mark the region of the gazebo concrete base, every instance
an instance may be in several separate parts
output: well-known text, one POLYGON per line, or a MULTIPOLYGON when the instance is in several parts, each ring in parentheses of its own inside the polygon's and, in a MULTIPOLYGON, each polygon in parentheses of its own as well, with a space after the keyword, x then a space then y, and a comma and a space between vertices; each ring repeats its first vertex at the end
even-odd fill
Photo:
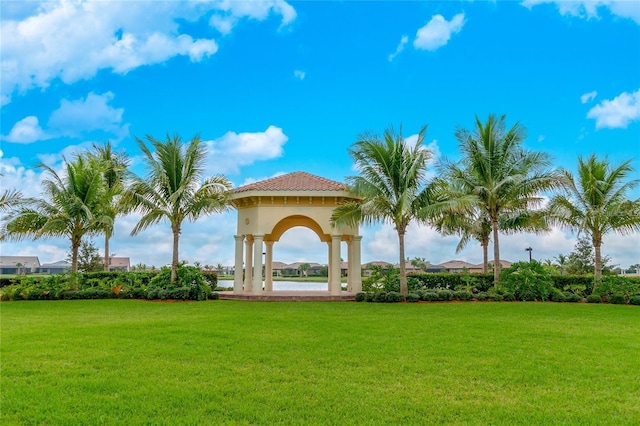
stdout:
POLYGON ((340 295, 333 295, 328 291, 265 291, 260 294, 256 294, 244 293, 238 294, 231 291, 223 291, 219 293, 221 300, 233 300, 256 301, 355 301, 355 294, 343 291, 340 295))

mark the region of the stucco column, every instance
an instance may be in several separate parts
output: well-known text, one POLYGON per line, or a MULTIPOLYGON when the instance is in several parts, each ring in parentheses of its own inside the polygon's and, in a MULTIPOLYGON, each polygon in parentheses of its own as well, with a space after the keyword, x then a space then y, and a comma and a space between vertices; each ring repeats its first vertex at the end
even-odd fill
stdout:
POLYGON ((245 241, 245 255, 246 259, 245 264, 245 273, 244 288, 244 292, 247 293, 252 291, 252 283, 253 261, 253 238, 248 234, 245 241))
POLYGON ((341 281, 340 258, 340 246, 342 235, 331 235, 331 258, 330 263, 331 275, 329 287, 332 295, 341 295, 341 281))
POLYGON ((243 287, 243 249, 244 235, 235 235, 235 255, 234 278, 234 293, 242 293, 243 287))
POLYGON ((328 258, 327 256, 328 261, 328 265, 327 272, 328 276, 327 291, 331 291, 331 284, 332 270, 331 266, 332 258, 331 254, 332 252, 332 244, 333 243, 329 242, 327 243, 328 249, 328 258))
POLYGON ((273 249, 274 241, 265 241, 266 249, 266 255, 265 278, 265 291, 273 291, 273 276, 272 278, 273 272, 272 262, 273 254, 273 249))
POLYGON ((263 289, 262 271, 263 265, 262 261, 263 245, 264 234, 254 234, 254 249, 253 262, 254 266, 253 275, 253 286, 252 290, 254 294, 258 293, 262 293, 263 289))
POLYGON ((349 260, 350 266, 349 272, 352 277, 350 281, 351 287, 351 292, 357 293, 362 291, 361 266, 361 244, 362 236, 353 236, 352 245, 352 258, 349 260))
POLYGON ((353 272, 352 268, 353 254, 353 247, 352 240, 348 240, 346 241, 347 245, 347 291, 350 292, 352 291, 352 285, 353 277, 352 279, 353 272))

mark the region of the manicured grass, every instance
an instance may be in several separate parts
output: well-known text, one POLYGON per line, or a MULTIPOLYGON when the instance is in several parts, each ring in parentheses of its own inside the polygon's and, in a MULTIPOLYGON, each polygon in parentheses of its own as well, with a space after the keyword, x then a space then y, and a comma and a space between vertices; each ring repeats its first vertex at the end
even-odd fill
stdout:
POLYGON ((1 304, 1 424, 432 424, 640 424, 640 308, 633 306, 538 303, 371 304, 363 303, 268 303, 223 301, 168 303, 123 300, 11 302, 1 304))

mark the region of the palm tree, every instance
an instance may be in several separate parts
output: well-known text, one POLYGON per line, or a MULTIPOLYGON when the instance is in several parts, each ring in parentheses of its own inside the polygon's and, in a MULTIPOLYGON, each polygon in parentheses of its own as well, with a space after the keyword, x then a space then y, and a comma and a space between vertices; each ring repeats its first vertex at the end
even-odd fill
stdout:
POLYGON ((630 160, 613 167, 606 158, 601 160, 592 155, 586 159, 579 157, 578 162, 577 179, 568 170, 561 170, 568 183, 563 194, 558 194, 551 200, 548 209, 551 220, 555 223, 569 229, 584 233, 590 237, 595 253, 595 265, 594 276, 597 282, 602 276, 603 261, 601 254, 601 247, 604 235, 611 231, 624 235, 640 230, 640 198, 633 201, 626 199, 626 191, 637 186, 640 180, 623 181, 633 172, 630 160))
POLYGON ((366 133, 362 134, 349 150, 360 175, 346 178, 349 191, 360 198, 362 202, 349 202, 341 205, 334 209, 331 219, 332 225, 344 224, 354 226, 362 223, 367 224, 386 222, 393 224, 398 235, 400 268, 400 287, 402 295, 408 294, 406 271, 405 242, 405 234, 411 220, 418 218, 419 212, 428 204, 431 188, 427 185, 426 172, 427 162, 432 154, 423 146, 426 130, 426 126, 419 131, 415 144, 411 145, 403 138, 401 126, 397 134, 391 126, 386 130, 381 138, 374 134, 366 133))
POLYGON ((50 177, 43 181, 43 196, 39 199, 26 199, 9 215, 0 235, 0 239, 20 239, 28 237, 35 239, 51 237, 68 237, 71 243, 72 259, 72 273, 78 272, 78 251, 85 235, 94 234, 98 231, 100 224, 103 220, 101 208, 104 192, 101 170, 98 163, 90 159, 79 156, 72 162, 68 162, 64 159, 66 175, 62 177, 58 175, 54 169, 44 164, 39 165, 50 177))
MULTIPOLYGON (((502 229, 514 229, 518 223, 530 215, 531 211, 540 206, 543 200, 539 195, 543 191, 561 186, 563 181, 559 173, 547 169, 550 165, 550 157, 546 154, 526 150, 521 146, 526 131, 517 123, 507 131, 505 124, 506 116, 490 115, 484 125, 477 116, 474 132, 459 127, 455 133, 463 157, 459 164, 448 164, 448 174, 450 179, 467 194, 472 195, 475 199, 475 206, 481 210, 481 216, 490 221, 494 248, 494 280, 497 284, 500 278, 500 259, 499 240, 500 222, 504 223, 502 229)), ((540 220, 540 215, 536 213, 536 220, 540 220)))
POLYGON ((456 247, 456 253, 462 251, 472 239, 478 241, 482 247, 483 255, 483 273, 488 273, 488 249, 492 227, 489 219, 478 209, 473 209, 469 212, 450 212, 440 215, 432 220, 432 224, 437 231, 444 235, 460 235, 460 240, 456 247))
MULTIPOLYGON (((16 206, 22 201, 22 192, 15 190, 4 190, 0 197, 0 211, 7 211, 16 206)), ((0 177, 2 177, 2 174, 0 174, 0 177)))
POLYGON ((559 271, 561 275, 564 275, 565 269, 568 263, 568 258, 567 256, 563 254, 559 254, 558 256, 554 258, 557 261, 556 266, 559 271))
POLYGON ((116 201, 118 196, 124 191, 124 183, 126 172, 130 162, 128 156, 123 151, 119 152, 114 152, 110 140, 102 146, 93 144, 93 151, 88 154, 98 161, 102 165, 103 181, 105 188, 105 194, 103 200, 104 215, 103 230, 105 238, 104 243, 104 270, 109 271, 110 260, 109 245, 110 238, 113 234, 115 218, 120 212, 119 208, 116 201))
POLYGON ((121 204, 125 212, 138 212, 143 215, 130 234, 135 235, 152 225, 167 220, 170 224, 173 236, 173 252, 171 268, 171 283, 175 282, 177 275, 179 241, 183 220, 195 221, 205 215, 226 211, 228 197, 231 184, 226 177, 219 175, 203 179, 206 151, 199 137, 195 136, 188 144, 184 144, 179 136, 167 136, 167 141, 160 141, 147 134, 146 139, 156 151, 151 151, 141 139, 137 141, 143 153, 148 172, 146 179, 133 175, 131 186, 124 192, 121 204))

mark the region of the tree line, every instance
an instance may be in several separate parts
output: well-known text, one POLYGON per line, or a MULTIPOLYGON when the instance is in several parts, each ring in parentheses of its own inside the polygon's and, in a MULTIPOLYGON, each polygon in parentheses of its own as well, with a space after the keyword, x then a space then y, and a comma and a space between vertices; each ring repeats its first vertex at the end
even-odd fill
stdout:
MULTIPOLYGON (((476 117, 473 129, 460 127, 454 132, 462 158, 456 162, 445 159, 438 166, 437 179, 427 179, 427 165, 433 154, 424 145, 427 127, 422 127, 412 144, 402 136, 402 129, 387 128, 382 135, 369 132, 362 133, 348 150, 359 174, 346 178, 347 189, 361 199, 337 206, 331 218, 333 224, 359 225, 385 222, 393 225, 398 235, 401 293, 407 294, 405 239, 409 222, 416 220, 433 227, 442 235, 459 235, 458 252, 471 241, 478 241, 482 247, 484 271, 488 270, 489 244, 493 242, 494 282, 500 281, 500 235, 521 232, 545 233, 555 224, 589 237, 595 252, 594 277, 600 279, 603 267, 601 249, 604 235, 610 232, 626 234, 640 231, 640 199, 630 200, 626 195, 640 180, 626 180, 633 172, 630 160, 615 165, 594 155, 579 158, 576 176, 566 169, 553 168, 549 154, 524 149, 525 129, 518 123, 508 128, 505 116, 489 115, 485 122, 476 117), (546 193, 553 193, 549 202, 545 203, 546 193)), ((169 222, 173 238, 171 281, 176 279, 179 262, 179 240, 184 220, 195 221, 203 216, 227 210, 231 184, 224 175, 204 176, 206 149, 198 136, 185 143, 179 136, 168 136, 161 141, 148 134, 144 140, 136 138, 146 166, 146 174, 143 178, 129 171, 130 160, 124 151, 115 152, 110 142, 64 160, 63 175, 43 163, 39 165, 46 175, 41 199, 26 198, 16 191, 5 191, 0 198, 0 210, 7 212, 0 230, 0 239, 63 237, 70 239, 72 272, 78 271, 78 252, 85 236, 105 235, 105 266, 108 271, 109 243, 117 216, 136 212, 142 216, 130 233, 134 235, 161 221, 169 222)))

